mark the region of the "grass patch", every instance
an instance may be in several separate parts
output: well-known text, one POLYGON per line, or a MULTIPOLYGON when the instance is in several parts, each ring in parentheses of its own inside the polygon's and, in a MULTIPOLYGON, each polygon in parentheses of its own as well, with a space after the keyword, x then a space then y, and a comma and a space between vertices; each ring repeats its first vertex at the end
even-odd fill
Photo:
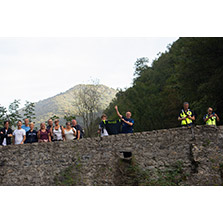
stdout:
POLYGON ((134 157, 132 161, 119 160, 118 165, 115 182, 116 185, 125 186, 176 186, 180 185, 180 183, 186 180, 188 175, 183 171, 183 164, 180 160, 171 166, 163 170, 154 170, 154 171, 142 169, 136 162, 135 163, 134 157))
POLYGON ((204 147, 208 147, 210 145, 211 141, 207 139, 203 144, 204 147))
POLYGON ((80 163, 76 163, 76 164, 67 168, 55 177, 54 181, 56 186, 78 186, 83 184, 80 173, 81 165, 80 163))

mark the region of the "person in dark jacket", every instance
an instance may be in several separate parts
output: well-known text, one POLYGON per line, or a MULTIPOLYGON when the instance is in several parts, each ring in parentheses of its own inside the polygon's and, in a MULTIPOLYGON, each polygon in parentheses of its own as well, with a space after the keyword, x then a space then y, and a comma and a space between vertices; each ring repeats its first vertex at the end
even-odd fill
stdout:
POLYGON ((0 131, 0 145, 7 146, 7 145, 11 145, 11 140, 13 136, 12 133, 13 133, 11 128, 9 128, 10 123, 9 121, 5 121, 4 124, 4 129, 3 127, 0 131))
POLYGON ((132 115, 130 111, 126 112, 126 117, 123 116, 119 113, 118 106, 115 106, 115 109, 117 114, 121 120, 122 122, 122 133, 126 134, 131 133, 133 133, 134 121, 131 117, 132 115))
POLYGON ((72 120, 72 128, 75 128, 76 130, 76 136, 75 140, 79 140, 83 138, 84 134, 84 132, 80 125, 78 124, 76 120, 72 120))
POLYGON ((33 122, 31 122, 29 126, 30 126, 30 130, 27 132, 26 133, 26 139, 25 144, 30 143, 34 143, 38 142, 37 132, 38 131, 34 130, 34 126, 35 126, 33 122))
POLYGON ((53 127, 53 120, 51 119, 49 119, 48 122, 47 130, 50 131, 52 128, 53 130, 54 125, 53 127))

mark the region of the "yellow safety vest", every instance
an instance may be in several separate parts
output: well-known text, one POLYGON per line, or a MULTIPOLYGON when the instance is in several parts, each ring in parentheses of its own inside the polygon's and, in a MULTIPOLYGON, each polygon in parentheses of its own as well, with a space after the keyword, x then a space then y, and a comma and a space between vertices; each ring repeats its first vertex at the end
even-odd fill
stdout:
MULTIPOLYGON (((184 110, 182 110, 182 113, 180 115, 181 118, 184 118, 188 116, 188 115, 191 116, 192 116, 192 113, 189 109, 186 114, 184 110)), ((188 125, 192 124, 193 121, 191 119, 187 118, 185 119, 187 120, 182 120, 181 125, 188 125)))
MULTIPOLYGON (((215 116, 211 118, 206 121, 206 125, 212 125, 216 126, 216 117, 215 116)), ((207 118, 210 116, 207 114, 206 117, 207 118)))

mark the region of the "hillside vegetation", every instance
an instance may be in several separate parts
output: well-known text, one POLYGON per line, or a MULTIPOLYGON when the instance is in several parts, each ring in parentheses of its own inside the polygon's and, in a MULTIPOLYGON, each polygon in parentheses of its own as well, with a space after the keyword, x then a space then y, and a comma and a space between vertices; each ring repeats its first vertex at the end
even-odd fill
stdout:
MULTIPOLYGON (((74 106, 74 102, 78 99, 77 98, 78 93, 83 86, 91 88, 91 85, 76 85, 76 86, 63 93, 61 93, 53 97, 35 103, 35 111, 37 119, 36 118, 36 123, 44 122, 54 115, 58 116, 60 119, 64 117, 65 114, 69 114, 76 115, 78 109, 74 106)), ((99 91, 101 95, 100 102, 103 111, 108 106, 110 102, 114 99, 117 92, 116 90, 100 84, 98 92, 99 91)))
POLYGON ((215 112, 220 116, 220 119, 223 120, 223 57, 223 38, 180 38, 169 47, 165 53, 162 53, 149 67, 146 58, 137 59, 133 86, 124 91, 120 91, 117 95, 117 99, 113 100, 109 107, 105 112, 112 118, 116 117, 114 106, 119 105, 120 111, 124 113, 129 110, 132 111, 135 122, 135 131, 142 131, 175 127, 180 124, 177 120, 178 115, 184 101, 188 101, 192 110, 196 113, 196 124, 203 124, 203 117, 207 112, 209 106, 213 107, 215 112))

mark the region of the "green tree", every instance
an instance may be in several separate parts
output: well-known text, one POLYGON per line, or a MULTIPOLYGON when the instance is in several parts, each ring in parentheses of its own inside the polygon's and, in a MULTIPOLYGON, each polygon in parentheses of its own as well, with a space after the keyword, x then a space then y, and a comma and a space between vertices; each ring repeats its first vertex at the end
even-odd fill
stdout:
POLYGON ((64 116, 64 120, 65 118, 66 122, 70 122, 74 119, 76 119, 76 116, 75 115, 67 114, 64 116))
POLYGON ((213 107, 217 113, 222 114, 223 112, 223 103, 222 105, 223 95, 222 87, 223 79, 223 38, 180 38, 175 44, 176 59, 178 78, 180 85, 180 92, 182 99, 191 102, 191 105, 197 114, 197 123, 199 124, 203 123, 203 116, 206 112, 209 106, 213 107))
POLYGON ((145 57, 144 57, 137 59, 137 61, 135 63, 135 70, 134 75, 137 76, 141 74, 144 70, 148 69, 148 67, 149 59, 145 57))
MULTIPOLYGON (((203 124, 203 117, 206 113, 209 106, 213 107, 215 111, 221 117, 223 113, 223 93, 222 89, 223 77, 223 38, 180 38, 167 48, 166 52, 159 54, 158 58, 154 60, 151 66, 147 66, 147 60, 144 58, 136 59, 133 86, 125 90, 119 92, 116 99, 109 105, 105 112, 111 119, 116 117, 114 106, 117 104, 123 114, 130 109, 136 122, 134 127, 136 131, 143 131, 166 128, 176 127, 180 125, 177 119, 177 117, 184 101, 188 101, 192 110, 196 113, 196 124, 203 124)), ((220 123, 223 124, 223 117, 220 123)))
POLYGON ((5 119, 6 121, 7 115, 7 110, 4 106, 0 106, 0 127, 2 127, 4 123, 5 119))
POLYGON ((16 98, 9 106, 9 113, 8 117, 10 121, 11 125, 15 127, 17 123, 17 121, 21 119, 21 114, 19 112, 20 100, 16 100, 16 98))
POLYGON ((53 116, 48 119, 52 119, 53 121, 57 119, 61 119, 55 114, 53 116))
POLYGON ((36 119, 35 114, 35 103, 27 101, 26 102, 24 110, 23 108, 24 114, 24 119, 26 118, 30 120, 30 122, 32 122, 36 119))

